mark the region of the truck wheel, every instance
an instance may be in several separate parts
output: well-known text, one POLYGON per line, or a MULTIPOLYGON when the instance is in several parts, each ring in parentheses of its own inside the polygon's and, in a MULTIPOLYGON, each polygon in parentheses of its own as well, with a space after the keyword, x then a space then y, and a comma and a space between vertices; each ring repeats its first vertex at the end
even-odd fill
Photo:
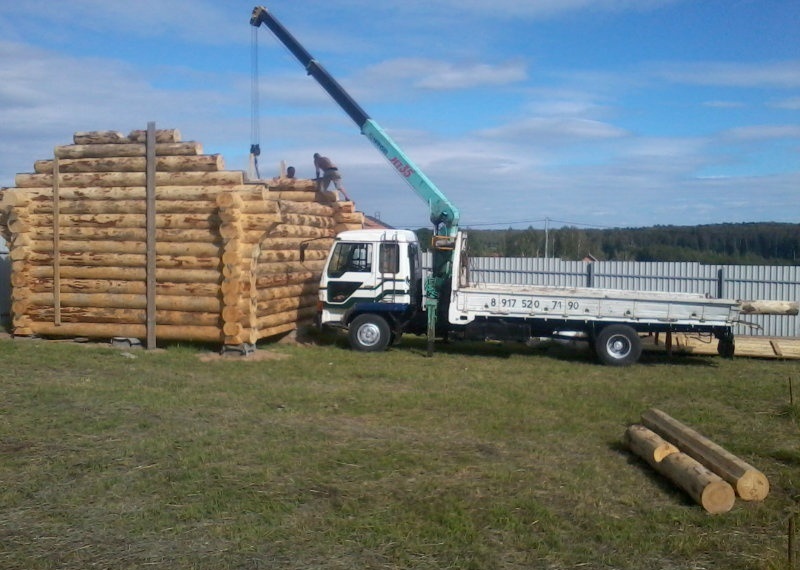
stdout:
POLYGON ((624 325, 610 325, 603 328, 595 339, 594 345, 598 358, 605 364, 615 366, 625 366, 633 364, 639 360, 642 350, 641 341, 636 331, 631 327, 624 325))
POLYGON ((390 327, 384 318, 380 316, 371 314, 362 314, 355 318, 350 325, 348 334, 351 347, 356 350, 363 351, 384 351, 390 342, 391 334, 390 327))

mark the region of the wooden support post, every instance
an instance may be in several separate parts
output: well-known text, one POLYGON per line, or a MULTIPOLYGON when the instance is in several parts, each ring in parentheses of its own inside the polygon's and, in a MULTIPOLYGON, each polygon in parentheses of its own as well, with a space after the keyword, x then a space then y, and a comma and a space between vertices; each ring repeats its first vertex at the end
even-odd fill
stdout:
POLYGON ((60 197, 59 184, 60 172, 59 157, 54 157, 52 168, 53 178, 53 272, 54 286, 53 290, 54 314, 54 325, 58 326, 61 325, 60 275, 60 197))
POLYGON ((156 176, 156 131, 154 122, 149 122, 147 126, 146 141, 146 299, 146 349, 151 350, 156 348, 156 241, 155 237, 156 229, 156 194, 155 190, 156 176))
POLYGON ((744 500, 762 500, 769 494, 769 482, 764 474, 712 441, 658 409, 652 408, 642 414, 642 424, 649 428, 715 473, 733 486, 738 496, 744 500))

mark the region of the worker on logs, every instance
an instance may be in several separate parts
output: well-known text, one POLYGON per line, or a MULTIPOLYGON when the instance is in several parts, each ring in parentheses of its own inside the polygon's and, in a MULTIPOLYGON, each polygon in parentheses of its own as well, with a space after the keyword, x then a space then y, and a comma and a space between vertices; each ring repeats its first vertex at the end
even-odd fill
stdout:
POLYGON ((341 183, 341 176, 336 165, 327 157, 323 156, 316 152, 313 156, 317 183, 320 191, 326 190, 332 181, 336 190, 342 193, 346 201, 350 200, 341 183), (322 172, 322 177, 319 176, 322 172))

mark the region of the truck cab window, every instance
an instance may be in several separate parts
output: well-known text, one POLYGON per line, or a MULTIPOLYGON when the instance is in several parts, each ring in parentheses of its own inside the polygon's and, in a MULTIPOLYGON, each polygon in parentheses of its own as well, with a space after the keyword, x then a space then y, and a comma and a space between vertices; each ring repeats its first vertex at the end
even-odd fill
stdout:
POLYGON ((327 273, 329 277, 338 277, 347 272, 371 272, 372 257, 372 243, 343 243, 341 242, 336 244, 327 273))
POLYGON ((399 272, 399 243, 380 243, 380 250, 379 267, 380 273, 390 273, 395 274, 399 272))

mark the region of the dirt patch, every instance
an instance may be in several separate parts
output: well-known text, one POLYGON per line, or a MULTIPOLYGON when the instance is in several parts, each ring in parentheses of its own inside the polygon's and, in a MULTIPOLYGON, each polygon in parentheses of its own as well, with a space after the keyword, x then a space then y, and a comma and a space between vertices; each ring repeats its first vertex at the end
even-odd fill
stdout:
POLYGON ((256 362, 289 358, 289 355, 266 350, 258 350, 247 355, 230 352, 222 354, 218 353, 204 353, 198 355, 198 359, 203 362, 215 362, 219 361, 236 362, 256 362))

